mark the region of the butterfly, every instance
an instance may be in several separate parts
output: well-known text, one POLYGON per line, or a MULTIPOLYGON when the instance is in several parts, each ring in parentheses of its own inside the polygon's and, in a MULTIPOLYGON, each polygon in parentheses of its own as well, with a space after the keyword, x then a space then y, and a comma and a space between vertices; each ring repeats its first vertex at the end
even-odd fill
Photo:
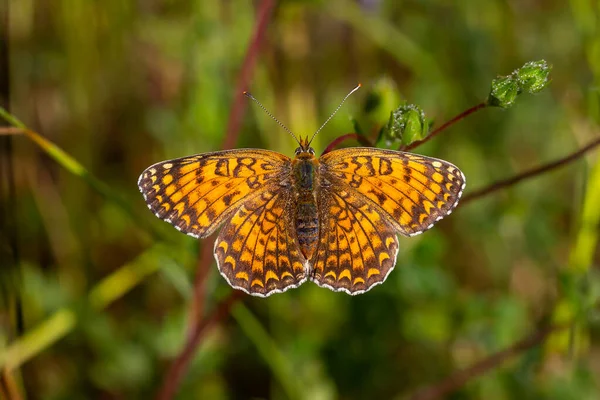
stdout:
POLYGON ((299 139, 280 123, 299 142, 293 159, 276 152, 258 149, 237 149, 200 154, 161 162, 148 167, 140 176, 138 185, 150 210, 159 218, 171 224, 180 231, 196 238, 205 238, 221 228, 214 245, 214 254, 220 273, 231 286, 252 295, 264 297, 297 287, 309 279, 320 286, 354 295, 360 294, 383 282, 395 266, 398 252, 398 235, 415 236, 430 228, 454 209, 465 187, 465 177, 457 167, 446 161, 411 153, 367 147, 357 147, 334 150, 317 158, 310 144, 315 135, 299 139))

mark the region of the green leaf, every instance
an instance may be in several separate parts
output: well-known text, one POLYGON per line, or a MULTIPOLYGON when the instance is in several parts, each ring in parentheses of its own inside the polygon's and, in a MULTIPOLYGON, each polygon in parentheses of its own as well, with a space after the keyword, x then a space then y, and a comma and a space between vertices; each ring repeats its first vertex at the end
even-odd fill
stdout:
POLYGON ((528 62, 508 76, 502 76, 498 77, 492 81, 492 87, 488 99, 488 105, 504 108, 508 108, 513 106, 518 96, 523 92, 534 93, 538 93, 548 85, 551 66, 544 60, 528 62))
POLYGON ((521 90, 530 93, 537 93, 546 87, 549 82, 549 74, 551 70, 551 66, 544 60, 536 61, 529 62, 515 72, 521 90))
POLYGON ((429 129, 429 125, 426 121, 424 111, 417 106, 412 104, 407 104, 399 107, 390 113, 389 121, 384 131, 384 138, 388 141, 392 141, 400 140, 406 145, 422 139, 427 135, 429 129))
POLYGON ((520 93, 519 88, 519 84, 513 75, 505 77, 498 77, 492 81, 492 88, 488 100, 489 105, 504 108, 509 108, 513 106, 517 97, 520 93))

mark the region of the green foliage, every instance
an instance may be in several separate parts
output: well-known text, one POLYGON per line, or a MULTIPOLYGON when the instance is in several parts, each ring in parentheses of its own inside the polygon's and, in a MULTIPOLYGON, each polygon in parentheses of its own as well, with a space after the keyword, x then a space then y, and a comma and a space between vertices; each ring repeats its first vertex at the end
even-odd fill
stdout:
POLYGON ((428 125, 423 111, 413 104, 409 104, 398 107, 391 112, 388 124, 385 129, 384 136, 389 142, 395 139, 400 139, 402 143, 406 145, 422 139, 427 136, 428 130, 428 125))
POLYGON ((544 60, 539 61, 534 61, 526 63, 523 67, 519 68, 515 73, 521 90, 531 93, 538 93, 548 85, 550 79, 548 79, 551 68, 544 60))
POLYGON ((488 101, 490 105, 506 108, 513 106, 517 97, 520 93, 519 81, 513 76, 495 78, 492 84, 492 89, 488 101))
POLYGON ((493 80, 490 94, 488 98, 488 105, 505 108, 509 108, 513 106, 517 98, 522 92, 537 93, 544 89, 549 84, 549 75, 551 68, 544 60, 528 62, 508 76, 499 77, 493 80))
MULTIPOLYGON (((203 318, 230 291, 212 263, 198 266, 199 242, 178 232, 148 212, 135 182, 146 166, 164 159, 217 150, 223 142, 240 67, 258 15, 249 1, 57 2, 50 5, 39 2, 10 2, 11 114, 2 113, 14 126, 23 123, 32 131, 12 136, 15 165, 14 215, 21 258, 19 285, 25 332, 16 331, 15 290, 0 295, 0 366, 8 368, 28 398, 152 398, 185 341, 196 268, 209 270, 203 302, 195 317, 203 318)), ((349 398, 403 398, 514 343, 550 321, 569 325, 540 346, 529 347, 483 376, 473 376, 452 398, 506 398, 595 399, 600 391, 598 300, 598 206, 600 165, 594 155, 583 161, 464 205, 431 230, 415 238, 401 238, 398 264, 385 283, 358 297, 334 293, 312 284, 264 299, 246 298, 205 335, 180 388, 178 398, 349 398)), ((248 89, 282 121, 301 136, 315 131, 358 80, 364 84, 314 140, 318 153, 339 135, 355 131, 379 145, 397 148, 425 137, 430 126, 422 111, 439 124, 480 102, 494 76, 532 59, 544 58, 552 63, 552 90, 546 90, 550 68, 544 61, 527 63, 513 73, 493 81, 488 104, 512 109, 502 112, 489 108, 462 120, 415 151, 450 161, 466 173, 467 192, 568 154, 599 134, 600 102, 596 88, 600 85, 598 11, 585 2, 487 2, 307 1, 279 1, 248 89)), ((266 148, 292 156, 295 143, 260 110, 249 103, 237 146, 266 148)), ((8 191, 1 191, 0 203, 6 206, 8 191)))

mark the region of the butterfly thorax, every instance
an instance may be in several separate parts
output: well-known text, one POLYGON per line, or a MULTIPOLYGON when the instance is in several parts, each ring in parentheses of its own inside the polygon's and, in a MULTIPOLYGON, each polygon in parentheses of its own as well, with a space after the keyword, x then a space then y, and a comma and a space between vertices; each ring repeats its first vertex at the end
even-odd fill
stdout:
POLYGON ((310 260, 317 246, 319 237, 318 214, 316 195, 318 190, 318 161, 311 148, 306 151, 297 152, 296 158, 292 161, 292 177, 296 199, 296 207, 294 219, 298 242, 301 250, 306 259, 310 260))

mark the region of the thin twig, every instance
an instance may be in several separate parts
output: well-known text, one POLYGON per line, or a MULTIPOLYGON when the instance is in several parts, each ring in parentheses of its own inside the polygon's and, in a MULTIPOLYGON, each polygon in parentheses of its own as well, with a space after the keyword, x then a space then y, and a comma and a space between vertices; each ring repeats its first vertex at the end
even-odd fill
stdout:
POLYGON ((138 226, 144 227, 143 231, 150 233, 157 240, 167 241, 163 234, 152 225, 147 222, 147 219, 141 217, 137 211, 123 198, 107 184, 97 178, 72 156, 40 134, 27 128, 24 124, 11 114, 7 112, 4 108, 0 107, 0 117, 12 125, 42 149, 47 155, 53 159, 66 170, 72 174, 82 179, 93 189, 106 199, 116 204, 134 220, 138 226))
POLYGON ((214 259, 212 248, 212 244, 216 239, 216 235, 212 235, 201 242, 201 254, 198 260, 193 288, 193 295, 190 306, 190 310, 188 316, 188 339, 195 334, 193 333, 202 317, 206 285, 205 284, 207 278, 214 259))
POLYGON ((347 140, 355 139, 362 145, 368 147, 373 147, 373 145, 365 136, 355 133, 349 133, 340 136, 333 140, 326 148, 321 155, 327 154, 329 152, 335 149, 338 145, 347 140))
MULTIPOLYGON (((0 272, 0 292, 2 296, 2 302, 11 304, 14 309, 15 332, 8 331, 9 335, 13 333, 20 337, 23 333, 25 328, 23 309, 23 298, 21 285, 23 278, 23 273, 21 269, 21 259, 19 219, 15 214, 18 202, 15 173, 16 169, 15 156, 12 138, 8 136, 0 138, 0 197, 3 206, 0 210, 0 237, 6 238, 0 251, 0 256, 3 260, 3 266, 0 272)), ((0 3, 0 107, 10 109, 12 87, 11 70, 11 56, 15 53, 11 51, 11 1, 3 0, 0 3)), ((22 396, 17 389, 12 373, 3 369, 0 373, 0 399, 3 391, 7 400, 20 400, 22 396)), ((18 133, 15 128, 2 126, 2 136, 18 133)), ((27 397, 28 391, 27 387, 22 387, 23 393, 27 397)), ((0 121, 1 126, 5 124, 0 121)))
POLYGON ((423 139, 415 142, 407 146, 406 145, 402 145, 399 150, 404 151, 409 151, 419 146, 432 139, 440 133, 452 125, 461 120, 465 118, 469 115, 487 106, 487 102, 482 102, 470 108, 459 114, 436 129, 423 139))
POLYGON ((172 399, 184 376, 186 371, 205 332, 228 316, 231 308, 235 303, 246 294, 238 290, 233 290, 228 297, 223 300, 208 317, 201 320, 192 334, 188 339, 181 353, 171 365, 162 386, 156 398, 158 400, 167 400, 172 399))
MULTIPOLYGON (((188 367, 196 348, 200 342, 203 332, 207 327, 207 322, 216 323, 227 316, 231 305, 241 297, 242 292, 234 291, 228 298, 226 303, 227 307, 220 307, 218 312, 214 313, 207 319, 201 319, 201 313, 205 289, 205 283, 212 260, 212 248, 211 244, 215 237, 204 239, 197 267, 197 273, 194 284, 194 290, 191 307, 191 313, 195 313, 189 320, 187 340, 185 346, 170 366, 166 374, 157 399, 163 400, 172 399, 188 367)), ((276 4, 275 0, 263 0, 259 6, 254 33, 247 50, 238 79, 234 99, 229 117, 228 124, 222 148, 227 149, 233 148, 237 141, 243 115, 247 104, 244 93, 248 86, 250 78, 255 68, 260 48, 264 41, 267 27, 270 21, 276 4)))
POLYGON ((565 165, 583 156, 587 152, 600 145, 600 136, 587 145, 571 154, 558 160, 549 163, 530 170, 507 179, 496 182, 486 187, 467 194, 463 199, 461 203, 462 205, 505 188, 526 179, 531 178, 551 170, 565 165))
MULTIPOLYGON (((432 139, 447 128, 471 114, 487 106, 487 102, 482 102, 462 112, 433 131, 422 140, 414 142, 409 145, 402 145, 398 150, 405 151, 409 151, 432 139)), ((337 138, 332 141, 323 152, 322 155, 326 154, 336 148, 341 143, 350 139, 357 139, 363 146, 372 147, 373 145, 365 136, 355 133, 348 133, 337 138)))
POLYGON ((260 48, 264 40, 267 28, 271 19, 276 0, 263 0, 260 5, 258 11, 254 34, 249 44, 238 78, 234 100, 229 118, 225 139, 222 148, 227 149, 233 148, 237 141, 244 111, 247 105, 244 93, 247 89, 258 58, 260 48))
POLYGON ((519 341, 507 348, 491 355, 465 369, 457 371, 441 381, 426 388, 420 390, 409 398, 412 400, 429 400, 445 398, 451 393, 457 390, 463 386, 473 378, 484 374, 494 368, 498 366, 509 358, 540 344, 553 332, 564 329, 571 325, 559 325, 544 328, 519 341))
POLYGON ((0 127, 0 135, 2 136, 6 136, 18 134, 23 134, 25 130, 21 128, 13 127, 0 127))
POLYGON ((0 399, 13 400, 20 400, 23 398, 20 393, 17 384, 10 370, 4 369, 0 371, 0 399))

